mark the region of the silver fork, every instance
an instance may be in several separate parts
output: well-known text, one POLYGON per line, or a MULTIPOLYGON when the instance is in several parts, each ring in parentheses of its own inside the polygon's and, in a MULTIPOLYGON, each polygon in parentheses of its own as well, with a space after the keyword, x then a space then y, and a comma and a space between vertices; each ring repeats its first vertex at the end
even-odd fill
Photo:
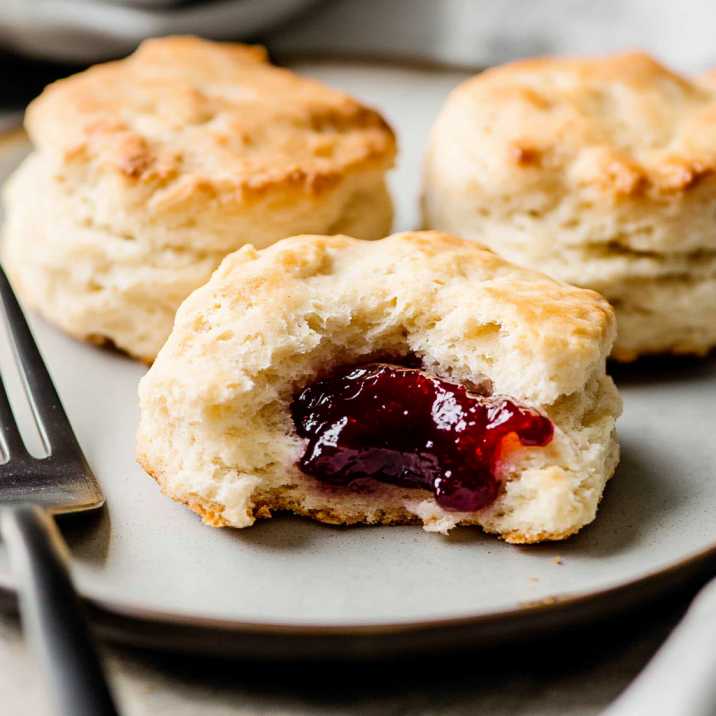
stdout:
POLYGON ((42 459, 33 458, 28 452, 14 418, 3 381, 0 376, 0 532, 8 550, 11 564, 18 586, 23 624, 48 677, 57 712, 65 716, 116 716, 117 711, 69 573, 67 548, 51 515, 100 508, 105 502, 101 490, 86 460, 4 271, 0 267, 0 297, 10 340, 30 405, 48 456, 42 459))

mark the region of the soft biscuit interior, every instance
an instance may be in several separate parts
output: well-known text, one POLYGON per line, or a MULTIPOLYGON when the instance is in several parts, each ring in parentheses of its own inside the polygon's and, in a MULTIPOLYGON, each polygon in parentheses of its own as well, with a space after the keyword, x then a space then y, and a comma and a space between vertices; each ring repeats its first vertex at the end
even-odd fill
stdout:
POLYGON ((515 543, 566 537, 593 519, 604 486, 619 456, 613 426, 621 405, 613 384, 603 371, 614 330, 612 311, 597 294, 569 287, 512 266, 480 247, 442 234, 429 232, 392 236, 374 245, 343 237, 296 237, 259 252, 248 246, 225 259, 208 285, 195 292, 180 308, 173 333, 140 386, 139 460, 167 494, 197 510, 210 525, 244 527, 276 510, 287 510, 337 524, 422 522, 427 529, 445 532, 457 524, 477 524, 515 543), (289 409, 297 391, 331 369, 384 356, 416 356, 427 371, 460 384, 490 384, 493 390, 549 417, 554 426, 554 439, 545 447, 518 447, 500 464, 501 496, 488 508, 471 514, 442 510, 429 491, 378 483, 357 489, 328 487, 297 468, 305 443, 297 434, 289 409))

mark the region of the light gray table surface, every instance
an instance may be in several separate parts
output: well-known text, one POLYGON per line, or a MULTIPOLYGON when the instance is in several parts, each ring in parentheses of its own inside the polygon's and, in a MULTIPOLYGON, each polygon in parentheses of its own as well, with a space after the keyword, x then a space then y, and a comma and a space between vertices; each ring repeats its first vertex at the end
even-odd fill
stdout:
MULTIPOLYGON (((126 716, 222 716, 230 714, 333 714, 388 715, 469 714, 549 716, 579 716, 600 713, 630 682, 658 648, 682 614, 695 590, 690 588, 655 605, 596 626, 534 643, 511 645, 498 652, 467 653, 452 657, 437 654, 410 661, 392 662, 378 666, 294 664, 276 665, 210 661, 197 657, 140 652, 114 646, 105 646, 110 672, 126 716)), ((0 612, 0 713, 5 716, 50 716, 42 676, 24 645, 16 617, 0 612)), ((0 127, 11 112, 0 111, 0 127)))

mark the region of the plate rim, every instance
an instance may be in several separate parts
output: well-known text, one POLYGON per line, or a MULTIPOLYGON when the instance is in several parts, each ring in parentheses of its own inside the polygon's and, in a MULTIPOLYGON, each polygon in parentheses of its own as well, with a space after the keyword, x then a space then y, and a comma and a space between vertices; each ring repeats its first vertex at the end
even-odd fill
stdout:
MULTIPOLYGON (((471 642, 473 646, 488 645, 491 635, 514 635, 526 628, 531 632, 546 628, 564 628, 625 611, 646 596, 665 598, 674 588, 702 571, 708 561, 716 560, 715 540, 707 546, 653 569, 595 590, 551 594, 540 599, 520 601, 510 608, 443 617, 389 621, 327 623, 313 622, 247 621, 164 610, 99 595, 90 591, 78 591, 100 633, 112 641, 161 649, 192 651, 216 654, 280 657, 297 655, 337 658, 363 656, 374 657, 405 649, 406 642, 418 649, 443 643, 471 642), (220 635, 239 635, 252 638, 242 644, 216 639, 220 635), (261 648, 261 640, 267 640, 267 648, 261 648)), ((26 143, 29 138, 19 124, 0 132, 0 153, 26 143)), ((18 595, 10 573, 0 576, 0 603, 16 608, 18 595)), ((294 58, 299 62, 322 62, 352 64, 361 59, 307 55, 294 58)), ((373 58, 362 62, 378 66, 415 67, 415 62, 373 58)), ((419 67, 439 72, 464 71, 468 68, 446 66, 427 61, 419 67)))
MULTIPOLYGON (((648 597, 663 599, 678 586, 682 586, 699 575, 710 561, 716 561, 716 542, 658 569, 650 570, 635 578, 619 581, 602 589, 546 596, 533 602, 525 601, 514 608, 448 617, 366 623, 339 623, 335 624, 246 621, 154 609, 78 590, 82 601, 89 610, 94 624, 105 638, 114 642, 168 651, 181 651, 233 657, 247 656, 273 659, 302 657, 342 659, 366 658, 374 659, 405 651, 407 645, 417 652, 428 649, 458 647, 468 643, 474 647, 490 647, 497 639, 514 638, 527 629, 531 635, 555 628, 561 630, 626 611, 648 597), (239 636, 249 640, 229 641, 218 637, 239 636)), ((18 595, 12 581, 0 575, 0 600, 15 607, 18 595)))

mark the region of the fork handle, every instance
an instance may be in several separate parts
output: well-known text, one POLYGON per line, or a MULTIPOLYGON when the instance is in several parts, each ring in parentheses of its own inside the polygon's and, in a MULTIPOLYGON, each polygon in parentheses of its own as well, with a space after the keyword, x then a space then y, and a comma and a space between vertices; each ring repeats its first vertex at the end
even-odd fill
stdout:
POLYGON ((67 548, 53 518, 39 507, 27 504, 4 507, 0 513, 0 531, 7 546, 13 571, 17 581, 23 625, 48 677, 57 712, 62 716, 118 716, 100 660, 89 631, 78 596, 73 586, 68 567, 67 548))

